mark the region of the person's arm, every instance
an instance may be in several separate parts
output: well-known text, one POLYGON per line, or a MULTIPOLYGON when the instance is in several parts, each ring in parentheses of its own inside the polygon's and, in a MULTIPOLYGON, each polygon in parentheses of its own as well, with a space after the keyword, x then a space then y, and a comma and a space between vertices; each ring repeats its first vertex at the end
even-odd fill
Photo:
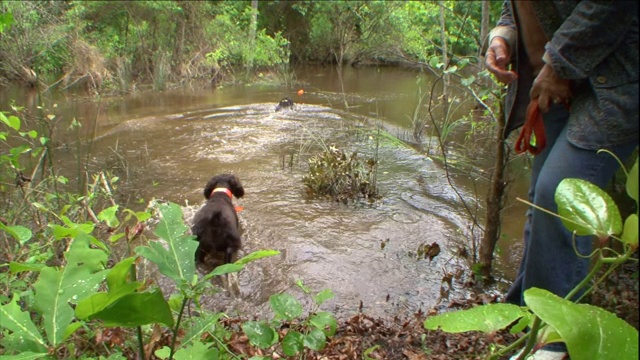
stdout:
POLYGON ((491 30, 489 37, 489 46, 485 54, 485 64, 488 70, 495 76, 497 80, 503 83, 509 83, 517 78, 515 72, 509 70, 508 66, 511 61, 511 58, 516 45, 516 38, 517 34, 509 0, 505 0, 503 4, 503 8, 500 19, 495 28, 491 30))
POLYGON ((545 46, 546 51, 543 60, 552 67, 557 76, 566 79, 580 79, 588 77, 596 66, 616 49, 620 44, 638 12, 638 1, 598 1, 584 0, 578 3, 571 14, 554 34, 551 40, 545 46))

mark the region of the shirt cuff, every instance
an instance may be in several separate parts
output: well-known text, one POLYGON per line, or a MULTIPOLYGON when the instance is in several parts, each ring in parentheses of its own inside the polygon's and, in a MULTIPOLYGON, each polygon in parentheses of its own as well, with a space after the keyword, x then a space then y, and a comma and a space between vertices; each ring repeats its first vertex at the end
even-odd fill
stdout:
POLYGON ((500 37, 506 40, 509 45, 511 52, 513 55, 516 44, 516 32, 512 29, 508 27, 504 26, 498 26, 491 30, 489 34, 489 45, 494 37, 500 37))

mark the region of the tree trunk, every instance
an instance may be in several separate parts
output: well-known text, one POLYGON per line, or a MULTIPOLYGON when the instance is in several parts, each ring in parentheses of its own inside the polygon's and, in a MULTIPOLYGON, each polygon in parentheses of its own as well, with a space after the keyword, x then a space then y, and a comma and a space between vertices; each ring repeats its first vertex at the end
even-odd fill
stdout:
POLYGON ((489 0, 482 0, 481 22, 480 37, 480 45, 478 51, 478 63, 482 69, 484 67, 482 57, 482 51, 487 40, 488 34, 490 15, 489 0))
POLYGON ((257 29, 258 5, 258 0, 251 0, 251 8, 252 12, 251 14, 250 33, 249 37, 250 45, 250 50, 247 56, 247 75, 249 76, 253 69, 254 64, 255 48, 257 29))
POLYGON ((506 184, 505 177, 506 155, 506 143, 503 134, 505 126, 505 121, 503 105, 500 105, 500 110, 497 117, 496 140, 497 144, 493 175, 491 181, 491 185, 486 200, 485 232, 479 248, 479 256, 480 274, 486 279, 491 278, 492 263, 495 245, 499 238, 500 233, 501 213, 504 201, 504 195, 506 184))

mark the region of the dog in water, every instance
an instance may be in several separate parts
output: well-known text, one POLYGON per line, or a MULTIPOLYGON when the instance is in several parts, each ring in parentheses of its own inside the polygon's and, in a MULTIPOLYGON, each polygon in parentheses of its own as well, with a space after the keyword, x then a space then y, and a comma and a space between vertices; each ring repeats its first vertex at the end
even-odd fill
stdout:
POLYGON ((289 108, 293 108, 294 104, 293 100, 288 97, 285 97, 278 103, 275 109, 276 113, 277 112, 283 109, 289 108))
POLYGON ((232 262, 241 245, 241 238, 239 232, 239 225, 237 213, 232 201, 233 196, 240 199, 244 194, 244 188, 236 176, 229 174, 221 174, 211 178, 205 186, 203 193, 207 202, 194 216, 192 232, 197 238, 199 245, 196 251, 195 256, 197 263, 205 265, 205 259, 208 255, 214 258, 215 266, 232 262))

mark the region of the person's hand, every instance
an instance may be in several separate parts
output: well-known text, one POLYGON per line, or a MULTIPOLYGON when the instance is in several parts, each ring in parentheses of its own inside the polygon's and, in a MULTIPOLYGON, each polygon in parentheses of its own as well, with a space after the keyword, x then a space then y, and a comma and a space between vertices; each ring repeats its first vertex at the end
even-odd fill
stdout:
POLYGON ((548 112, 550 103, 559 104, 568 104, 571 97, 570 82, 569 80, 558 77, 551 65, 545 64, 534 81, 530 93, 530 99, 538 99, 538 101, 540 110, 544 113, 548 112))
POLYGON ((495 75, 496 79, 502 83, 509 84, 517 78, 517 74, 513 71, 510 71, 506 68, 510 61, 510 50, 507 41, 501 37, 497 36, 492 39, 488 49, 487 50, 485 56, 485 64, 489 72, 495 75))

